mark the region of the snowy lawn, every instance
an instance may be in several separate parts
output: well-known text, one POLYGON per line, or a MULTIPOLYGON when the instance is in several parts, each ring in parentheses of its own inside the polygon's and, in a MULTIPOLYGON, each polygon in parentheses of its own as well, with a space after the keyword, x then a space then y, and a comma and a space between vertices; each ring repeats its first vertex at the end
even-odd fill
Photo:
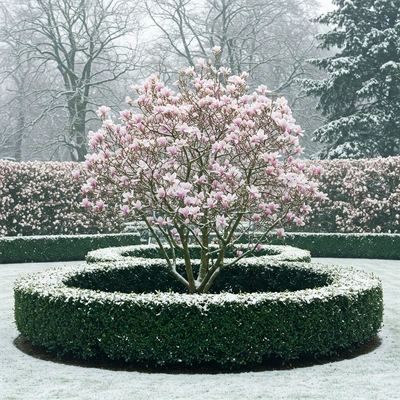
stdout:
POLYGON ((64 365, 36 359, 26 355, 13 346, 13 340, 19 335, 13 323, 13 281, 21 274, 42 270, 55 265, 60 266, 73 263, 22 264, 0 265, 0 400, 6 400, 105 399, 110 400, 171 399, 230 399, 313 399, 317 400, 334 399, 400 399, 399 383, 400 375, 400 261, 340 259, 313 259, 328 264, 350 265, 372 272, 379 276, 383 282, 385 310, 384 315, 384 326, 380 333, 382 344, 370 353, 351 359, 316 366, 285 370, 256 372, 195 375, 114 371, 64 365))

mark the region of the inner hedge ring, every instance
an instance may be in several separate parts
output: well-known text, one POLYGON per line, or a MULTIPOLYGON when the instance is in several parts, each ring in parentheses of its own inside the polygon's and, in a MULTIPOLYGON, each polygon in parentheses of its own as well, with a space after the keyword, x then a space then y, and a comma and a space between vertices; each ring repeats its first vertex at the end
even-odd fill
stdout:
POLYGON ((159 365, 183 363, 191 365, 211 361, 223 366, 233 367, 262 361, 265 357, 279 357, 286 361, 305 355, 330 355, 344 349, 351 349, 364 343, 377 335, 381 325, 383 312, 382 289, 379 279, 362 271, 334 266, 305 263, 269 263, 266 257, 248 259, 242 263, 241 268, 253 269, 276 268, 288 271, 303 271, 307 274, 319 274, 327 284, 319 288, 280 292, 232 293, 193 295, 170 292, 144 293, 131 293, 107 292, 71 287, 66 284, 80 275, 101 273, 118 269, 151 268, 156 260, 135 259, 128 265, 124 263, 97 265, 83 265, 60 269, 52 269, 22 278, 15 284, 15 316, 17 328, 34 345, 40 345, 59 354, 71 354, 78 358, 85 359, 101 355, 130 362, 141 362, 159 365))
MULTIPOLYGON (((133 245, 135 246, 112 247, 95 250, 88 253, 85 260, 89 263, 108 262, 125 261, 130 262, 134 257, 157 258, 163 258, 162 253, 157 245, 133 245)), ((255 252, 254 256, 261 256, 268 255, 270 261, 274 261, 311 262, 310 251, 289 246, 281 245, 262 245, 260 251, 255 252)), ((191 259, 200 258, 200 246, 190 246, 191 259)))

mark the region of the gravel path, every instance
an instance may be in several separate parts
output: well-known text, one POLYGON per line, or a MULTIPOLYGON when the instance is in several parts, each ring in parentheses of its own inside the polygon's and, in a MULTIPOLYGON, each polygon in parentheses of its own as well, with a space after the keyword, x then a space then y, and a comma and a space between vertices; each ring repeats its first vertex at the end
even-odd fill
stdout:
POLYGON ((21 352, 12 344, 18 334, 13 321, 13 298, 12 289, 14 280, 21 274, 43 270, 50 266, 60 266, 72 263, 14 264, 0 265, 0 400, 48 400, 63 399, 96 400, 100 399, 113 400, 159 400, 188 399, 226 400, 285 399, 345 400, 354 399, 400 399, 400 261, 348 259, 313 259, 325 263, 352 266, 372 272, 381 278, 383 283, 385 308, 384 325, 380 333, 382 344, 370 353, 351 359, 316 366, 287 370, 210 375, 176 375, 104 370, 63 365, 36 359, 21 352))

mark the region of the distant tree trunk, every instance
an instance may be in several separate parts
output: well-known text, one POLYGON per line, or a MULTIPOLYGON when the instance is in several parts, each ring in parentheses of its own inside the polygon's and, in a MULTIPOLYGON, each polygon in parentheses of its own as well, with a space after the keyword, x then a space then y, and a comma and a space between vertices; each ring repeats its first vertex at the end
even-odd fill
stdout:
POLYGON ((16 133, 14 135, 14 146, 13 157, 17 163, 22 161, 22 152, 23 136, 23 132, 25 125, 25 119, 23 115, 23 114, 18 117, 16 133))
POLYGON ((69 140, 68 145, 71 158, 72 161, 84 161, 87 153, 86 142, 86 124, 87 102, 81 101, 74 96, 69 102, 69 106, 68 108, 70 124, 69 133, 69 140))
POLYGON ((12 136, 13 144, 13 157, 17 163, 22 161, 22 149, 24 133, 26 128, 25 113, 26 113, 25 100, 25 76, 22 75, 18 77, 14 76, 14 81, 18 89, 16 100, 17 108, 17 119, 15 132, 12 136))

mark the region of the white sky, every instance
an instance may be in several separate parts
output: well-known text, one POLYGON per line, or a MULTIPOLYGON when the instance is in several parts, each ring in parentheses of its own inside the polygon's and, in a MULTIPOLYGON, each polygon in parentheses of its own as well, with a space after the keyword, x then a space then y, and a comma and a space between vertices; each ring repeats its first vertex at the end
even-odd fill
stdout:
POLYGON ((321 6, 321 11, 325 12, 327 11, 331 11, 331 10, 336 7, 333 5, 331 0, 319 0, 319 2, 321 6))

